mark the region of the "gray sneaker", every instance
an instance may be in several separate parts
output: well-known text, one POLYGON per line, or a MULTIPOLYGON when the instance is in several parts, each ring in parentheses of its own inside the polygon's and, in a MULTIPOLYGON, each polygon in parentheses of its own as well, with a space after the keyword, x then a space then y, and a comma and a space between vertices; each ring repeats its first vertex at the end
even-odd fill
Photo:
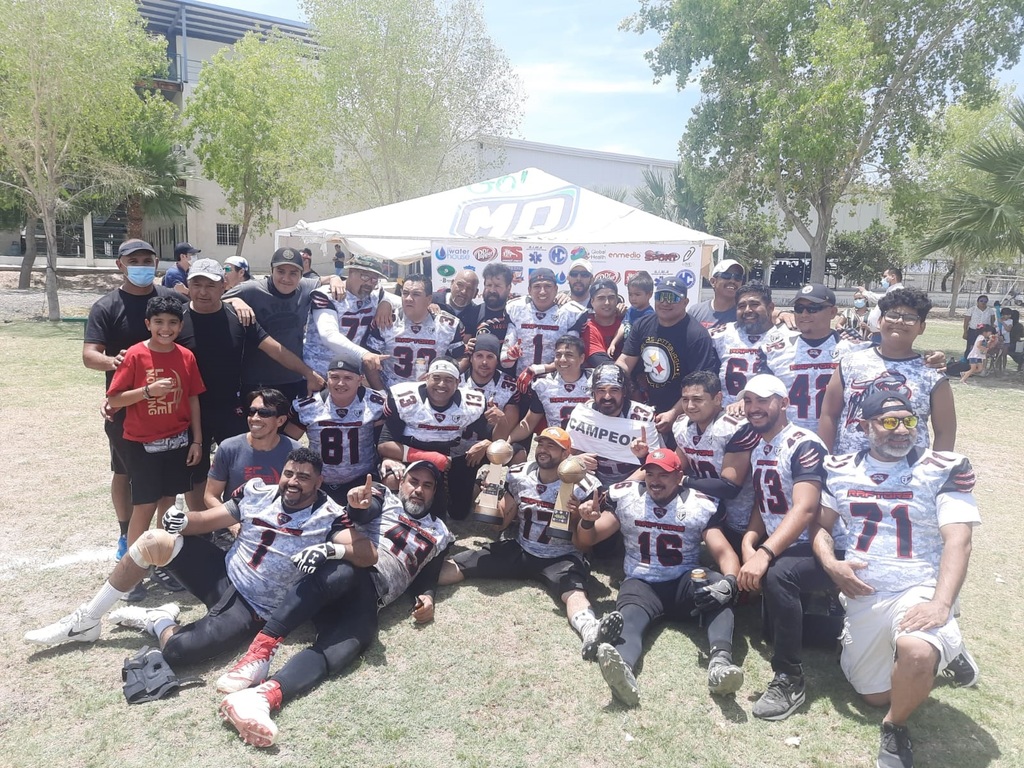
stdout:
POLYGON ((744 682, 744 674, 742 669, 734 664, 729 656, 723 653, 717 653, 710 661, 707 670, 707 681, 710 692, 714 694, 725 695, 736 693, 744 682))
POLYGON ((979 667, 964 644, 961 653, 948 664, 943 671, 944 675, 952 679, 954 685, 958 687, 973 687, 977 684, 980 677, 980 671, 979 667))
POLYGON ((876 764, 877 768, 913 768, 912 744, 908 729, 904 726, 897 726, 888 722, 883 722, 881 728, 881 735, 880 746, 876 764))
POLYGON ((586 633, 583 639, 582 658, 588 661, 596 661, 598 646, 603 643, 615 645, 620 638, 624 623, 622 615, 617 611, 612 611, 604 616, 597 624, 592 626, 591 631, 586 633))
POLYGON ((805 686, 803 676, 788 675, 784 673, 777 673, 765 691, 752 708, 752 714, 760 719, 774 721, 785 720, 805 702, 805 686))
POLYGON ((597 656, 603 678, 611 689, 614 697, 627 706, 634 707, 639 704, 639 691, 635 675, 631 669, 624 661, 619 653, 612 645, 606 643, 598 645, 597 656))

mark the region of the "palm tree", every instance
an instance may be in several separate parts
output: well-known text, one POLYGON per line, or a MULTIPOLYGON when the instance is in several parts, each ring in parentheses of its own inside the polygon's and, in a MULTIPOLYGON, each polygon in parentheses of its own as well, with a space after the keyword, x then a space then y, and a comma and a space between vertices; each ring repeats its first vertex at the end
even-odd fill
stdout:
POLYGON ((922 242, 918 249, 920 256, 926 256, 944 249, 951 257, 954 271, 953 292, 949 315, 954 316, 960 285, 967 267, 972 262, 1010 258, 1016 260, 1024 251, 1024 100, 1017 99, 1007 110, 1015 132, 1006 136, 993 136, 982 140, 961 154, 961 160, 966 167, 980 172, 981 184, 977 189, 953 188, 941 197, 939 208, 938 228, 922 242))
POLYGON ((702 201, 683 175, 681 163, 677 163, 669 180, 662 173, 648 168, 642 170, 644 184, 634 188, 633 195, 642 210, 697 230, 704 230, 704 207, 702 201))
POLYGON ((186 191, 185 182, 189 176, 191 164, 184 155, 175 149, 171 139, 159 134, 142 136, 138 145, 138 154, 133 163, 138 176, 127 199, 127 237, 140 239, 143 235, 143 221, 145 217, 167 218, 171 219, 183 216, 187 209, 201 209, 201 198, 186 191))

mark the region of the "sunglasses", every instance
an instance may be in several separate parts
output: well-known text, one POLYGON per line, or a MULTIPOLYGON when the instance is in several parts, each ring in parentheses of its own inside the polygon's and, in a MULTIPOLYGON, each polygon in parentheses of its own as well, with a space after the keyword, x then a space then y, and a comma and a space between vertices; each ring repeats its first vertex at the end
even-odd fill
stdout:
POLYGON ((717 275, 718 280, 719 279, 737 281, 743 281, 744 277, 744 273, 740 272, 724 272, 717 275))
POLYGON ((887 313, 881 316, 885 321, 892 323, 900 323, 908 325, 913 325, 920 321, 920 316, 913 314, 887 313))
POLYGON ((575 271, 569 273, 569 277, 574 278, 583 278, 591 276, 589 272, 581 271, 575 271))
POLYGON ((907 429, 913 429, 919 424, 919 417, 914 415, 904 417, 886 416, 876 420, 886 431, 895 431, 901 422, 907 429))
POLYGON ((229 273, 235 270, 231 265, 225 265, 223 268, 225 273, 229 273))
POLYGON ((793 310, 795 314, 804 314, 802 313, 816 314, 830 307, 832 305, 822 304, 807 304, 803 305, 794 306, 793 310))
POLYGON ((263 418, 267 418, 274 417, 278 415, 275 409, 266 407, 249 407, 247 416, 252 417, 257 415, 263 418))
POLYGON ((673 304, 681 302, 681 297, 670 291, 660 291, 655 294, 655 299, 657 302, 673 304))

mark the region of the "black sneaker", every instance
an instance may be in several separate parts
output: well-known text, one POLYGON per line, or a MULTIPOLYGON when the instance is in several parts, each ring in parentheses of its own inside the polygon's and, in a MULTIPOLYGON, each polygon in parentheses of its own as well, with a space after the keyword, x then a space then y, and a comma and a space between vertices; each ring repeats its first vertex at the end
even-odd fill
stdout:
POLYGON ((596 631, 593 637, 588 637, 584 642, 582 648, 582 659, 589 661, 597 661, 597 649, 602 642, 614 646, 619 641, 624 623, 622 615, 617 611, 612 611, 604 616, 598 623, 596 631))
POLYGON ((151 581, 157 584, 167 591, 172 593, 183 592, 185 589, 176 578, 163 568, 156 567, 151 569, 150 575, 151 581))
POLYGON ((958 687, 975 687, 980 677, 980 668, 964 645, 962 652, 947 665, 943 671, 944 675, 952 679, 954 685, 958 687))
POLYGON ((789 675, 782 673, 776 673, 774 678, 768 686, 765 692, 753 706, 752 714, 760 719, 775 721, 786 719, 805 702, 805 686, 803 676, 789 675))
POLYGON ((904 726, 897 726, 889 722, 883 722, 881 728, 881 735, 880 746, 876 764, 877 768, 912 768, 913 762, 912 744, 909 735, 908 729, 904 726))

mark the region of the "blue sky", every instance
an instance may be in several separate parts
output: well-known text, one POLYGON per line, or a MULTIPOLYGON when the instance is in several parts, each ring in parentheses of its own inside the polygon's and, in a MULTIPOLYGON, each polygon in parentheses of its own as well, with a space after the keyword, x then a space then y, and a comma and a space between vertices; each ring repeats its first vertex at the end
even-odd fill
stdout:
MULTIPOLYGON (((656 85, 643 53, 656 45, 657 36, 618 31, 618 24, 640 6, 636 0, 602 0, 598 2, 566 2, 562 0, 483 0, 484 12, 491 36, 502 47, 522 79, 527 97, 518 138, 546 143, 667 159, 676 159, 678 142, 690 113, 700 94, 696 84, 679 93, 672 79, 656 85)), ((213 3, 287 19, 303 19, 297 0, 208 0, 213 3)))
MULTIPOLYGON (((606 0, 582 2, 567 0, 482 0, 490 34, 503 49, 523 81, 527 98, 518 138, 551 144, 668 159, 678 157, 678 143, 692 110, 700 98, 697 82, 678 92, 672 77, 656 85, 643 54, 658 43, 657 35, 618 31, 619 23, 639 7, 637 0, 606 0)), ((303 19, 298 0, 209 0, 214 3, 287 19, 303 19)), ((997 76, 1003 82, 1018 83, 1024 75, 1024 63, 997 76)))

